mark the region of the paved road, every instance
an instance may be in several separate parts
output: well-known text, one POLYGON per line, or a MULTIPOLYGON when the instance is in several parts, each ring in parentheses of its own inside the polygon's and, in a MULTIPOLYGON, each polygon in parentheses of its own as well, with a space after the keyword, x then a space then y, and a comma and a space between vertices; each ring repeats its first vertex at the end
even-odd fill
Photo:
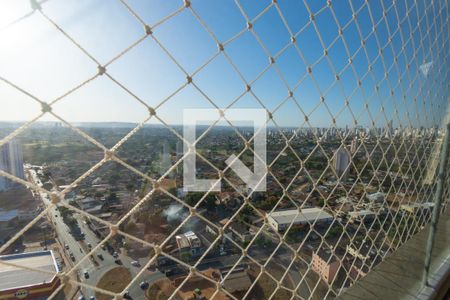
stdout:
MULTIPOLYGON (((58 238, 61 243, 69 246, 69 250, 63 249, 69 261, 71 252, 75 258, 74 264, 79 261, 84 257, 85 253, 79 250, 81 248, 79 243, 70 233, 70 229, 64 222, 56 208, 51 208, 48 214, 48 217, 52 223, 58 238)), ((41 187, 43 184, 36 171, 29 167, 27 168, 35 184, 41 187)), ((79 270, 94 270, 95 268, 94 264, 88 260, 82 263, 79 270)), ((51 201, 46 193, 39 193, 39 196, 42 200, 45 205, 50 205, 51 201)), ((83 277, 81 273, 79 278, 83 277)))
MULTIPOLYGON (((74 264, 80 261, 87 253, 81 243, 90 243, 93 247, 102 241, 94 234, 87 224, 84 223, 84 217, 77 214, 75 215, 81 230, 85 235, 84 241, 77 241, 72 235, 69 228, 64 222, 57 209, 53 208, 49 212, 48 217, 52 223, 58 238, 63 245, 69 245, 69 250, 63 249, 69 261, 70 259, 70 253, 73 253, 75 260, 74 264)), ((101 277, 108 271, 113 268, 118 266, 115 262, 115 258, 107 251, 100 249, 95 252, 94 258, 98 265, 95 264, 91 259, 87 259, 82 262, 78 270, 79 280, 93 286, 96 286, 101 277), (84 278, 84 271, 89 272, 89 278, 84 278), (96 256, 101 253, 104 259, 102 260, 96 256)), ((145 299, 144 292, 139 288, 139 283, 144 280, 152 282, 164 277, 163 273, 146 271, 142 276, 142 280, 138 280, 136 284, 129 290, 130 295, 135 299, 145 299)), ((131 265, 132 258, 119 253, 119 257, 125 267, 129 268, 133 279, 142 267, 135 267, 131 265)), ((43 184, 36 171, 29 166, 26 166, 35 184, 41 187, 43 184)), ((95 296, 95 294, 91 289, 82 288, 81 291, 87 300, 91 296, 95 296)), ((46 193, 39 193, 39 195, 45 205, 50 205, 51 201, 46 193)), ((141 264, 145 265, 145 260, 141 259, 141 264)), ((39 166, 33 166, 33 168, 39 168, 39 166)))
MULTIPOLYGON (((109 270, 118 266, 111 254, 107 251, 99 249, 94 257, 98 264, 97 267, 90 259, 84 260, 79 269, 79 276, 80 280, 92 286, 96 286, 100 278, 109 270), (88 271, 89 275, 88 279, 84 278, 83 271, 88 271), (104 260, 100 260, 96 255, 102 253, 104 260)), ((61 242, 68 245, 70 250, 64 250, 68 257, 71 251, 75 258, 75 263, 81 260, 87 254, 82 248, 81 241, 77 241, 70 233, 70 230, 64 222, 55 208, 50 210, 49 217, 53 224, 58 237, 61 242)), ((140 282, 146 280, 151 284, 156 281, 165 277, 160 271, 152 272, 146 270, 143 274, 129 290, 128 292, 133 299, 141 300, 145 299, 144 293, 139 286, 140 282)), ((203 260, 198 269, 217 268, 223 268, 233 266, 239 258, 241 254, 233 254, 203 260)), ((85 244, 90 243, 93 247, 102 241, 100 240, 84 222, 84 216, 76 215, 81 231, 85 233, 85 244)), ((134 279, 141 268, 142 267, 135 267, 131 265, 132 258, 120 253, 119 257, 125 267, 129 269, 134 279)), ((283 265, 291 259, 291 254, 278 251, 276 257, 278 264, 283 265)), ((252 257, 264 264, 267 258, 267 254, 262 249, 251 253, 252 257)), ((37 173, 28 166, 29 171, 35 184, 42 186, 42 183, 37 173)), ((292 280, 298 283, 302 276, 292 268, 289 273, 292 280)), ((91 289, 82 288, 82 292, 86 299, 95 294, 91 289)), ((307 295, 309 288, 305 282, 299 290, 301 296, 307 295)), ((50 200, 46 193, 39 193, 45 205, 50 205, 50 200)), ((139 260, 143 267, 149 258, 139 260)))

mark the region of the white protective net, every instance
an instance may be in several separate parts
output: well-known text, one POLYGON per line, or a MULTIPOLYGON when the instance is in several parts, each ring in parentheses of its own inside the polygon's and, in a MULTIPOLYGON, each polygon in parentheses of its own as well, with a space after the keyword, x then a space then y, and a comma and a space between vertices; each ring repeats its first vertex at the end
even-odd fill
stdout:
MULTIPOLYGON (((52 249, 59 254, 63 267, 57 276, 61 281, 48 298, 81 296, 105 299, 126 295, 136 299, 193 299, 202 295, 208 299, 316 299, 335 298, 430 222, 438 161, 448 106, 448 7, 446 1, 210 1, 113 1, 88 4, 49 0, 24 2, 27 11, 6 12, 15 5, 0 1, 0 17, 6 16, 0 28, 0 121, 11 120, 10 115, 23 115, 27 122, 5 122, 0 129, 0 147, 13 149, 18 142, 25 156, 25 173, 23 177, 0 160, 1 211, 6 211, 26 193, 18 186, 25 186, 33 193, 35 214, 15 224, 1 240, 0 254, 31 250, 30 235, 47 244, 46 232, 55 239, 52 249), (227 118, 228 109, 257 108, 266 111, 267 137, 265 171, 266 191, 251 191, 224 161, 231 153, 251 168, 253 156, 261 160, 253 147, 256 132, 227 118), (197 177, 221 181, 221 191, 183 192, 183 162, 190 155, 181 149, 193 146, 183 135, 181 111, 187 108, 204 108, 221 110, 219 119, 198 129, 195 149, 197 177), (133 112, 133 120, 122 123, 128 110, 133 112), (33 30, 46 32, 36 39, 33 30), (147 281, 150 287, 138 285, 147 281)), ((41 268, 3 259, 1 269, 11 268, 53 274, 41 268)), ((445 184, 443 210, 449 204, 448 178, 445 184)))

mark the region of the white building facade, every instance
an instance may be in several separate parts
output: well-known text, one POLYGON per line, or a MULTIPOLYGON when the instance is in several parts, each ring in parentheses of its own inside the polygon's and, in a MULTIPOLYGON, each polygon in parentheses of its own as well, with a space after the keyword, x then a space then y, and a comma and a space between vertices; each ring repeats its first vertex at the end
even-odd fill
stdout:
MULTIPOLYGON (((23 155, 21 145, 15 140, 13 140, 0 147, 0 170, 8 173, 22 179, 25 179, 24 173, 23 160, 23 155)), ((6 178, 0 175, 0 191, 4 191, 10 189, 14 184, 13 182, 6 178)))
POLYGON ((335 170, 337 174, 342 180, 346 180, 347 177, 349 172, 350 166, 350 162, 351 156, 348 150, 341 146, 335 153, 334 156, 334 164, 335 170))

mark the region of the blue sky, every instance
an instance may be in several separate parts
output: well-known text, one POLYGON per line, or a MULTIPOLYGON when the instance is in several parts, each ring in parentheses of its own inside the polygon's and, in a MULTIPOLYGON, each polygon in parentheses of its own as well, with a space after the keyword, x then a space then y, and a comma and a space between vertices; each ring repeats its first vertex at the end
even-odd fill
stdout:
MULTIPOLYGON (((448 81, 448 66, 443 63, 448 51, 448 26, 439 2, 430 7, 428 1, 418 1, 416 5, 397 0, 395 8, 387 1, 370 1, 369 6, 363 1, 339 1, 330 8, 326 8, 326 1, 280 1, 278 5, 291 31, 296 34, 297 48, 290 43, 290 35, 274 5, 253 23, 253 29, 272 56, 290 44, 276 59, 275 63, 291 89, 297 87, 294 92, 295 101, 289 98, 274 114, 275 121, 282 126, 301 126, 305 119, 299 107, 308 115, 311 126, 328 126, 332 121, 329 111, 334 115, 340 113, 336 120, 337 126, 354 125, 353 118, 358 118, 358 125, 368 126, 371 122, 365 102, 377 126, 382 126, 386 120, 380 109, 383 103, 386 119, 393 119, 395 124, 425 126, 439 122, 447 100, 448 88, 441 84, 448 81), (322 40, 327 47, 329 60, 340 76, 340 83, 329 88, 336 78, 327 58, 318 61, 325 51, 311 22, 308 10, 315 14, 315 24, 322 40), (427 77, 418 71, 420 64, 434 62, 427 77), (341 25, 349 24, 335 43, 329 47, 338 35, 338 29, 332 11, 341 25), (403 17, 407 8, 411 10, 407 21, 399 28, 396 12, 403 17), (358 27, 366 41, 366 50, 373 69, 367 76, 369 64, 358 31, 358 27), (341 73, 348 63, 346 47, 353 57, 355 75, 349 66, 341 73), (425 12, 419 27, 415 30, 418 20, 417 11, 425 12), (324 100, 328 109, 322 104, 314 110, 325 90, 324 100), (378 42, 383 47, 388 44, 380 58, 378 42), (311 75, 305 75, 308 66, 314 64, 311 75), (358 14, 356 21, 352 21, 352 7, 358 14), (377 30, 373 35, 371 16, 375 22, 377 30), (382 80, 386 71, 383 62, 388 70, 389 80, 382 80), (349 95, 349 108, 345 108, 345 98, 349 95), (362 84, 354 93, 359 78, 362 84), (396 55, 398 64, 391 68, 396 55), (374 93, 376 82, 379 86, 378 93, 374 93), (383 10, 388 11, 383 19, 383 10), (402 43, 406 44, 402 52, 402 43)), ((45 101, 51 101, 95 74, 98 67, 40 15, 36 13, 0 31, 0 76, 9 80, 45 101)), ((143 36, 143 27, 119 1, 73 1, 50 0, 43 4, 43 11, 103 65, 143 36)), ((149 36, 106 69, 108 73, 151 106, 156 106, 186 82, 185 74, 149 36)), ((145 107, 103 75, 54 105, 54 112, 69 121, 113 121, 140 122, 148 116, 145 107)), ((155 28, 152 33, 190 75, 217 52, 217 45, 187 8, 155 28)), ((221 53, 192 78, 197 86, 220 107, 226 107, 245 90, 245 84, 221 53)), ((220 42, 225 43, 246 28, 246 20, 234 1, 192 0, 192 6, 220 42)), ((224 47, 225 51, 247 81, 251 82, 269 65, 269 58, 250 31, 246 31, 224 47)), ((27 120, 39 114, 39 105, 0 81, 0 120, 27 120)), ((158 115, 168 123, 180 124, 183 108, 212 108, 211 104, 191 84, 175 95, 157 110, 158 115)), ((252 85, 252 91, 271 112, 288 94, 288 89, 273 66, 252 85)), ((129 0, 129 5, 148 24, 152 26, 184 5, 182 1, 151 1, 129 0)), ((0 2, 0 29, 29 11, 28 1, 7 0, 0 2)), ((239 1, 247 17, 252 20, 270 5, 270 1, 239 1)), ((261 108, 253 95, 246 93, 232 108, 261 108)), ((49 115, 41 120, 53 120, 49 115)))

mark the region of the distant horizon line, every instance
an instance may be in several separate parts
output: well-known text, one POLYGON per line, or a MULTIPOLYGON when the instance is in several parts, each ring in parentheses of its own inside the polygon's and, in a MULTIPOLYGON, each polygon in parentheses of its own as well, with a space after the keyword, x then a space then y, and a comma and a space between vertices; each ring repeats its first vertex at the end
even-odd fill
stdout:
MULTIPOLYGON (((307 126, 309 127, 301 126, 285 125, 281 126, 269 125, 265 126, 268 128, 286 128, 290 129, 307 128, 327 128, 348 129, 361 129, 384 128, 388 126, 388 122, 385 126, 364 126, 360 125, 356 126, 347 125, 343 126, 307 126)), ((125 125, 127 126, 115 126, 118 127, 135 127, 141 124, 137 122, 117 121, 77 121, 75 122, 68 122, 74 127, 78 126, 95 125, 98 127, 103 124, 125 125)), ((29 126, 32 126, 38 124, 60 124, 64 127, 69 127, 64 122, 58 121, 50 121, 38 120, 29 126)), ((0 125, 13 124, 23 124, 29 121, 0 121, 0 125)), ((403 128, 439 128, 439 126, 435 125, 426 127, 425 126, 413 127, 409 126, 405 127, 402 126, 392 127, 392 129, 403 128)), ((143 127, 155 126, 159 127, 168 128, 163 124, 144 124, 143 127)), ((183 127, 185 124, 171 123, 166 123, 171 126, 183 127)), ((227 123, 222 125, 216 125, 213 127, 233 127, 227 123)), ((254 128, 249 125, 238 125, 234 127, 245 127, 254 128)), ((209 126, 212 124, 198 124, 199 127, 205 126, 209 126)))

